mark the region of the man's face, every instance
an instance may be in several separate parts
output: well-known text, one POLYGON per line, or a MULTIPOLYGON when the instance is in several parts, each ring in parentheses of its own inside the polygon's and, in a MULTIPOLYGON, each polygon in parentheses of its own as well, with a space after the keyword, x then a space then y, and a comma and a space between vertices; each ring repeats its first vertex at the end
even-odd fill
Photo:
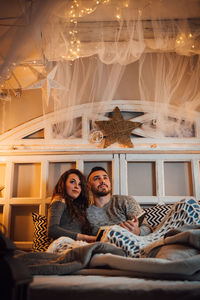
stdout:
POLYGON ((91 190, 94 195, 99 196, 105 196, 111 193, 111 185, 110 180, 107 173, 106 172, 102 170, 99 170, 92 173, 89 178, 88 186, 89 190, 91 190))

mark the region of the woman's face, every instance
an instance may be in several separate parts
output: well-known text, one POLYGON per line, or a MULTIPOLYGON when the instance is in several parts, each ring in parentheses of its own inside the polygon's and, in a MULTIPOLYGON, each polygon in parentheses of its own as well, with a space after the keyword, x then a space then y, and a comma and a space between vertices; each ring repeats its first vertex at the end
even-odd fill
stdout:
POLYGON ((78 176, 78 175, 72 173, 71 175, 70 173, 67 179, 65 184, 66 186, 66 192, 69 197, 73 199, 79 198, 77 197, 80 195, 81 191, 81 182, 78 176))

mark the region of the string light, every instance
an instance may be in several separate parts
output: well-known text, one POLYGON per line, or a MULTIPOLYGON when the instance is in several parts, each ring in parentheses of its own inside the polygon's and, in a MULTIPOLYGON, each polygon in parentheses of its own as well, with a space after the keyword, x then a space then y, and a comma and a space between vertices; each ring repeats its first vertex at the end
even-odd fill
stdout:
MULTIPOLYGON (((81 18, 88 15, 93 13, 97 8, 98 6, 103 5, 107 5, 111 4, 112 0, 94 0, 86 1, 76 0, 72 0, 72 4, 71 4, 69 9, 66 11, 65 15, 71 24, 68 33, 69 37, 68 38, 68 52, 67 54, 62 56, 63 59, 74 60, 80 57, 81 53, 81 40, 80 42, 77 26, 79 18, 81 18)), ((125 9, 129 8, 130 4, 130 0, 125 0, 123 1, 116 1, 118 2, 113 1, 116 9, 114 14, 115 18, 119 21, 121 21, 122 17, 123 9, 125 9)), ((152 1, 150 0, 144 5, 144 6, 137 9, 138 15, 140 19, 142 17, 143 11, 152 5, 152 1)))
POLYGON ((66 12, 66 17, 70 19, 71 22, 77 21, 78 18, 81 17, 85 16, 94 12, 96 9, 98 5, 103 4, 109 3, 110 0, 97 0, 93 1, 90 7, 87 6, 85 7, 82 6, 82 2, 79 0, 73 0, 73 4, 71 5, 70 10, 66 12))
POLYGON ((73 28, 69 30, 69 40, 68 47, 69 45, 67 59, 74 60, 80 57, 81 45, 81 43, 78 37, 78 32, 77 27, 78 19, 90 14, 93 13, 100 4, 107 4, 111 1, 109 0, 94 0, 89 7, 87 3, 86 7, 83 6, 83 2, 82 2, 78 0, 73 0, 73 2, 68 12, 66 12, 66 17, 69 18, 70 23, 72 24, 73 28))
POLYGON ((138 14, 140 18, 142 15, 142 9, 138 9, 138 14))
MULTIPOLYGON (((63 59, 68 58, 66 59, 74 60, 80 57, 81 47, 81 43, 78 37, 78 28, 77 30, 78 19, 90 14, 91 14, 96 10, 98 6, 103 5, 107 5, 111 3, 111 0, 94 0, 89 2, 85 2, 78 0, 73 0, 69 10, 65 13, 66 17, 72 25, 68 33, 69 34, 68 51, 68 55, 66 56, 62 56, 63 59), (84 3, 86 3, 86 6, 84 6, 84 3)), ((119 2, 116 8, 117 12, 115 16, 119 21, 121 18, 120 8, 128 8, 129 6, 129 0, 124 0, 126 1, 119 2)))
POLYGON ((188 34, 183 33, 179 35, 176 39, 176 43, 177 47, 181 48, 184 47, 189 50, 189 48, 192 52, 195 51, 193 50, 198 48, 198 40, 191 32, 188 34))
POLYGON ((129 2, 127 1, 124 2, 124 7, 127 8, 129 7, 129 2))
POLYGON ((185 43, 186 38, 185 34, 180 34, 176 40, 176 42, 179 46, 183 46, 185 43))
POLYGON ((116 10, 116 19, 120 20, 121 18, 120 6, 119 8, 117 5, 116 10))

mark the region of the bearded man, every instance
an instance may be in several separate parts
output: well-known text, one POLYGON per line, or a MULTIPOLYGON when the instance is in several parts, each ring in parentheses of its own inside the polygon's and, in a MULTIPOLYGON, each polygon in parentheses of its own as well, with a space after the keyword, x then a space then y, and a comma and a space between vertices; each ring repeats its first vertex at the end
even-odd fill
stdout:
POLYGON ((104 168, 97 166, 92 169, 89 174, 87 179, 89 191, 93 194, 93 200, 94 204, 90 206, 87 210, 87 216, 92 228, 92 234, 97 235, 100 227, 104 226, 119 225, 133 233, 137 235, 143 236, 149 234, 151 230, 145 219, 139 227, 139 223, 138 216, 142 214, 143 212, 142 208, 132 196, 116 195, 111 195, 112 193, 111 183, 107 172, 104 168))

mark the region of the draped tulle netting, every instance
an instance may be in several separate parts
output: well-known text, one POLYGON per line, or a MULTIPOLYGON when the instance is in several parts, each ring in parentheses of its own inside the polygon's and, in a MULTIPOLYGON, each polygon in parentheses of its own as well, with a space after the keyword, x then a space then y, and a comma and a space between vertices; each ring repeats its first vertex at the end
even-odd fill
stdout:
MULTIPOLYGON (((173 136, 192 136, 192 127, 195 117, 195 113, 200 111, 200 1, 172 0, 67 0, 20 1, 14 0, 15 4, 10 0, 1 11, 0 81, 1 85, 0 102, 0 133, 2 134, 16 126, 35 117, 46 116, 50 113, 55 112, 58 130, 54 132, 54 138, 65 138, 69 136, 79 136, 80 125, 78 118, 74 119, 73 113, 67 114, 64 123, 60 124, 60 113, 63 109, 87 103, 92 104, 87 107, 87 112, 90 116, 93 128, 95 120, 105 113, 105 106, 114 100, 135 100, 141 108, 141 112, 145 110, 144 103, 148 101, 155 116, 157 137, 165 137, 171 135, 170 126, 175 127, 168 114, 169 109, 173 109, 177 130, 173 130, 173 136), (21 120, 12 120, 13 111, 21 107, 28 112, 32 106, 31 98, 36 99, 37 108, 21 120), (47 86, 37 85, 35 89, 33 85, 42 79, 46 78, 56 66, 55 78, 46 82, 47 86), (188 125, 180 130, 180 124, 184 123, 188 125), (183 134, 183 130, 190 131, 183 134)), ((149 126, 144 124, 143 129, 149 131, 149 126)))

